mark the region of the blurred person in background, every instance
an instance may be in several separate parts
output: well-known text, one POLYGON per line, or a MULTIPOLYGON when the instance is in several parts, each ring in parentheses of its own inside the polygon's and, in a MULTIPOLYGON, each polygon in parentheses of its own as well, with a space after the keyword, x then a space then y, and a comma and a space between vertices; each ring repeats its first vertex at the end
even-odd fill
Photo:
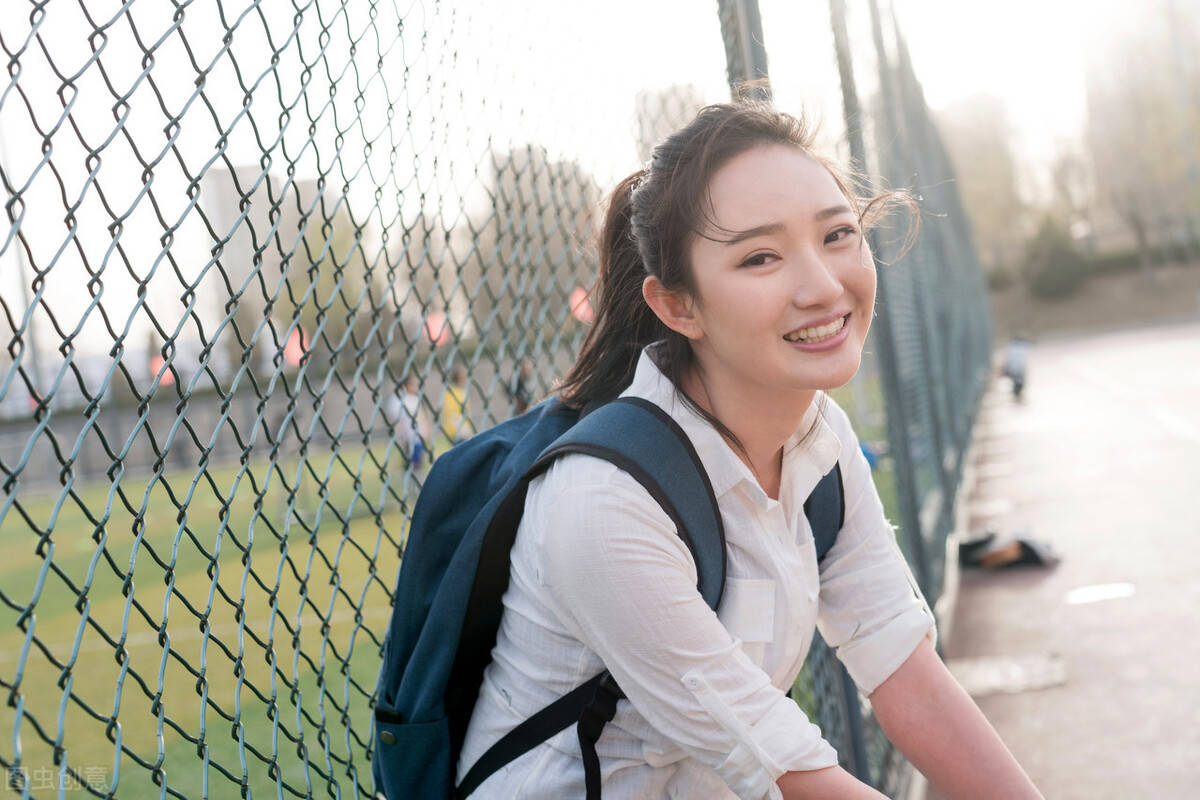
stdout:
POLYGON ((473 428, 467 416, 467 372, 463 365, 455 365, 450 374, 450 379, 445 388, 442 399, 440 431, 450 447, 468 438, 473 432, 473 428))
POLYGON ((1010 380, 1013 397, 1021 401, 1027 378, 1028 359, 1031 346, 1030 340, 1021 334, 1016 334, 1006 347, 1002 369, 1002 374, 1010 380))
POLYGON ((408 373, 404 378, 401 386, 389 399, 387 410, 387 418, 392 425, 396 439, 402 450, 409 459, 413 469, 417 470, 421 467, 431 433, 428 416, 421 405, 420 381, 414 373, 408 373))
POLYGON ((514 413, 519 415, 528 409, 532 400, 533 363, 527 358, 522 358, 509 383, 509 394, 514 406, 514 413))

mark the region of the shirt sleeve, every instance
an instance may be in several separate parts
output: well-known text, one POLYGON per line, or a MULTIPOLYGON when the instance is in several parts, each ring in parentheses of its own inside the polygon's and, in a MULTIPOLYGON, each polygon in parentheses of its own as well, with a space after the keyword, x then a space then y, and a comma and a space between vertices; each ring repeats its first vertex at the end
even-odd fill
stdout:
POLYGON ((895 531, 887 521, 867 463, 859 447, 859 442, 843 412, 832 404, 829 422, 843 444, 839 458, 846 501, 845 519, 836 541, 820 565, 818 628, 825 641, 833 648, 862 693, 868 696, 909 657, 923 638, 928 637, 936 644, 935 619, 897 543, 895 531))
POLYGON ((569 456, 558 462, 547 477, 547 502, 542 503, 541 579, 565 627, 603 660, 636 710, 658 731, 698 761, 712 768, 740 798, 779 797, 776 781, 785 771, 819 769, 837 764, 836 753, 799 707, 769 680, 765 672, 751 660, 698 593, 695 562, 665 512, 632 477, 616 470, 612 481, 587 485, 550 484, 558 470, 579 456, 569 456))

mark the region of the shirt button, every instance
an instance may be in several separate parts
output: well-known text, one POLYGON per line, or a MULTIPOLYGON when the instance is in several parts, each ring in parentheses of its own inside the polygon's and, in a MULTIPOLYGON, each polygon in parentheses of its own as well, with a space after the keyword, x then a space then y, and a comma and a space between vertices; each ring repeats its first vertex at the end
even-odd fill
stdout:
POLYGON ((693 676, 689 676, 684 679, 684 685, 690 690, 696 690, 700 688, 701 683, 698 677, 693 676))

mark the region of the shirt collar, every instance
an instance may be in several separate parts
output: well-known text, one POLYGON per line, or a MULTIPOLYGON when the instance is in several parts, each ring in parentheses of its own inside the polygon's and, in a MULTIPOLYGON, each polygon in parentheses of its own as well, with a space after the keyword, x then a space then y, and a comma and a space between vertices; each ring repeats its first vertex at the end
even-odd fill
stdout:
MULTIPOLYGON (((749 468, 711 424, 686 404, 680 391, 659 369, 651 354, 654 343, 642 350, 631 384, 621 395, 645 398, 661 407, 680 425, 691 441, 707 473, 717 499, 739 486, 760 508, 768 508, 777 502, 768 497, 749 468)), ((821 477, 834 467, 841 449, 841 443, 820 413, 818 402, 814 402, 806 413, 799 427, 785 443, 780 500, 793 510, 806 499, 821 477)))

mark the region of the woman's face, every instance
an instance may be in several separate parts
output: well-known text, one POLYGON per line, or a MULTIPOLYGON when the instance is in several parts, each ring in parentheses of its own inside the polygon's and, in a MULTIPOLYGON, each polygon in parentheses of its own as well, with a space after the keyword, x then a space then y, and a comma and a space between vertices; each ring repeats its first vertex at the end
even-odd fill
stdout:
POLYGON ((692 306, 697 335, 690 336, 708 393, 728 390, 811 395, 812 390, 843 386, 856 373, 872 317, 876 286, 875 267, 854 212, 827 169, 794 147, 773 144, 756 147, 735 157, 715 173, 709 185, 713 217, 722 230, 707 229, 708 238, 694 237, 690 252, 695 288, 692 306))

